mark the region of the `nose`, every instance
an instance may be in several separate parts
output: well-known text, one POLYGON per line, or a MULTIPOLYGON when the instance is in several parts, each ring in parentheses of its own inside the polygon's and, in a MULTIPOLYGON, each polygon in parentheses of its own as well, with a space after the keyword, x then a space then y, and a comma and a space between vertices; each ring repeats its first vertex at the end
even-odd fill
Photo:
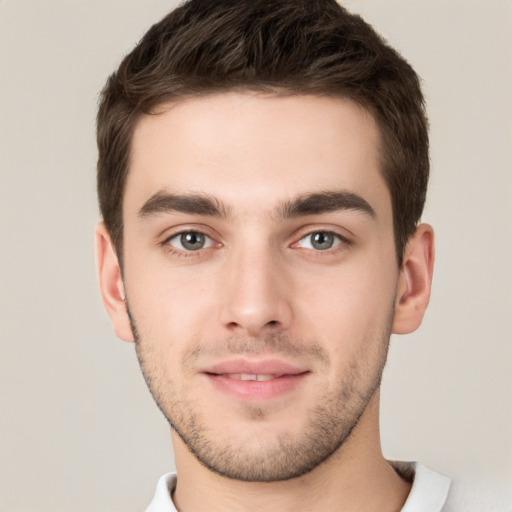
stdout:
POLYGON ((233 253, 226 263, 220 308, 220 321, 232 334, 256 337, 271 333, 282 332, 289 328, 292 320, 292 309, 290 301, 292 290, 284 268, 279 259, 271 250, 253 250, 249 248, 233 253))

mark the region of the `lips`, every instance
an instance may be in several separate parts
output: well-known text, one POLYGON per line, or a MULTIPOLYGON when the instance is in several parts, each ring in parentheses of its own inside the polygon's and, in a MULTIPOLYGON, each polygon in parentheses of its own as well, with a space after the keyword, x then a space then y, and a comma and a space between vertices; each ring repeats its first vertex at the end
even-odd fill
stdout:
POLYGON ((245 359, 234 359, 213 365, 202 372, 217 391, 227 394, 240 400, 269 400, 293 391, 303 382, 310 373, 307 369, 281 361, 272 359, 257 361, 252 361, 245 359))
POLYGON ((275 359, 269 359, 257 361, 250 360, 242 358, 225 361, 215 364, 205 369, 204 372, 214 374, 221 375, 270 375, 278 377, 286 375, 297 375, 305 372, 308 369, 296 366, 286 362, 275 359))

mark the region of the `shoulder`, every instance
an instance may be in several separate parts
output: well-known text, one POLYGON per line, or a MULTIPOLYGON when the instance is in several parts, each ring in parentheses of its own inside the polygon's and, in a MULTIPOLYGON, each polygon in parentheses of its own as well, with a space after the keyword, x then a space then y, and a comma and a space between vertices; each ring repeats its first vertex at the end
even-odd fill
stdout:
POLYGON ((498 485, 494 486, 482 481, 476 482, 463 481, 456 479, 451 479, 432 470, 417 462, 389 462, 401 477, 412 483, 411 492, 401 512, 512 512, 512 504, 509 497, 507 500, 498 485))
POLYGON ((510 512, 512 509, 512 502, 505 497, 502 489, 496 488, 491 484, 480 482, 459 481, 455 479, 452 483, 445 507, 442 512, 510 512))

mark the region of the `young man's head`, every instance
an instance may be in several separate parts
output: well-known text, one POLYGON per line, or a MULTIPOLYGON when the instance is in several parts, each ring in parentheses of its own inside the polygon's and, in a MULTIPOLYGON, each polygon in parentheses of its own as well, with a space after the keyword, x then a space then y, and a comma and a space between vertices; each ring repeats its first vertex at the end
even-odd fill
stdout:
POLYGON ((428 302, 433 260, 432 228, 418 223, 424 203, 428 173, 428 134, 417 74, 366 23, 330 0, 190 1, 153 26, 106 84, 98 118, 98 188, 104 223, 98 227, 98 261, 103 298, 119 338, 134 342, 146 381, 156 401, 173 427, 177 465, 197 464, 230 479, 263 482, 286 480, 309 472, 340 457, 341 448, 367 463, 378 450, 378 391, 391 332, 406 333, 418 328, 428 302))

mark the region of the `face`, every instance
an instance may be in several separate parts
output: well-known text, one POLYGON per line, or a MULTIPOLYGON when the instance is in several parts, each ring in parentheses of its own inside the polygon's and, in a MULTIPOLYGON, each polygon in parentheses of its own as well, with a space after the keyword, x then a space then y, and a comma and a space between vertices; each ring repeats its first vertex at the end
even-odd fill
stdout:
POLYGON ((394 244, 391 199, 380 172, 378 131, 372 116, 350 101, 309 96, 281 98, 244 93, 225 93, 163 106, 156 115, 142 117, 136 128, 124 202, 124 288, 140 363, 147 382, 158 405, 190 451, 207 467, 230 478, 252 481, 284 480, 308 472, 336 451, 354 428, 379 385, 395 311, 395 299, 399 277, 394 244))

